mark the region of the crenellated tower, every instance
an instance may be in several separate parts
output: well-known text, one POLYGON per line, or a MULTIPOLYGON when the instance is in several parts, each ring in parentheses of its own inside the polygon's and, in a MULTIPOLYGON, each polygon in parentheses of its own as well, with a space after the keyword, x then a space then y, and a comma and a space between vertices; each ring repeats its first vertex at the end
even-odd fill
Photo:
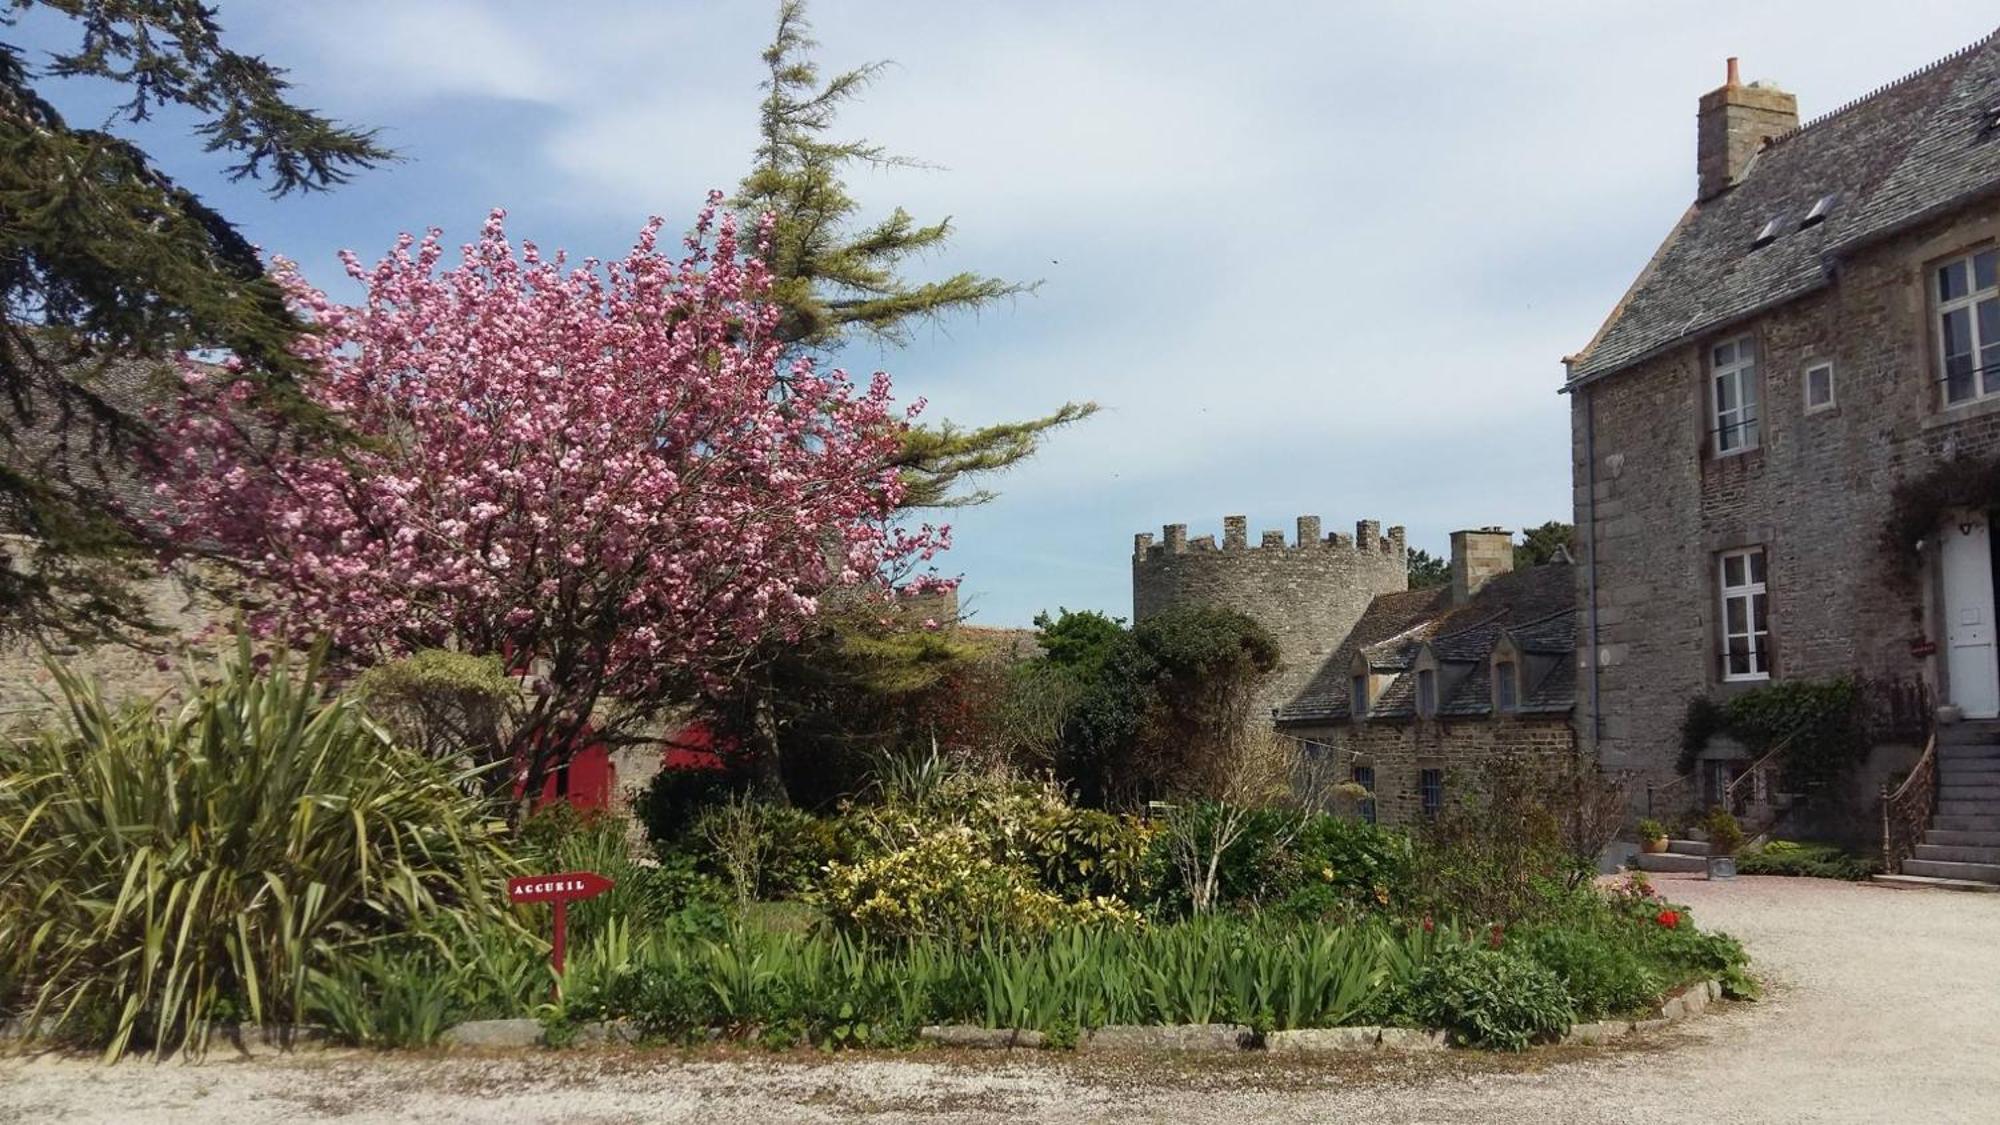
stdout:
POLYGON ((1220 545, 1210 534, 1189 539, 1186 524, 1165 525, 1160 542, 1149 532, 1135 535, 1133 562, 1133 611, 1135 623, 1177 605, 1205 605, 1237 610, 1264 625, 1278 641, 1283 661, 1267 687, 1260 705, 1266 708, 1286 703, 1310 680, 1329 653, 1340 644, 1377 595, 1408 589, 1407 553, 1404 527, 1390 527, 1385 535, 1378 520, 1357 521, 1353 536, 1338 533, 1323 535, 1319 516, 1299 516, 1293 542, 1280 530, 1264 531, 1257 546, 1250 546, 1246 517, 1225 516, 1220 545))

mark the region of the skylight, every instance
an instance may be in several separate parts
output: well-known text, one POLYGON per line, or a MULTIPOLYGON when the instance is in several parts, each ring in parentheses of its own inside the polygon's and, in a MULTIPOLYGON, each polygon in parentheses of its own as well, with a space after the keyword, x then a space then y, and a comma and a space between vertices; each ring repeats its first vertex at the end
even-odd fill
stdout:
POLYGON ((1820 197, 1812 206, 1800 222, 1799 227, 1803 229, 1813 226, 1825 220, 1828 216, 1836 201, 1836 194, 1827 194, 1820 197))
POLYGON ((1776 239, 1783 220, 1783 216, 1777 216, 1768 221, 1753 240, 1752 249, 1760 248, 1769 244, 1776 239))

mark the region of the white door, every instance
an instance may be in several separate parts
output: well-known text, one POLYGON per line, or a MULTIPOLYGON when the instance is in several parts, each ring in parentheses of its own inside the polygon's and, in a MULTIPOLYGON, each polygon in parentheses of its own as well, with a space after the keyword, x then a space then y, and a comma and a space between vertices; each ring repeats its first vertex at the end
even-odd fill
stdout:
POLYGON ((1947 522, 1943 530, 1942 580, 1945 608, 1947 667, 1951 700, 1969 718, 2000 718, 2000 660, 1996 660, 1995 595, 1990 529, 1986 515, 1965 513, 1947 522))

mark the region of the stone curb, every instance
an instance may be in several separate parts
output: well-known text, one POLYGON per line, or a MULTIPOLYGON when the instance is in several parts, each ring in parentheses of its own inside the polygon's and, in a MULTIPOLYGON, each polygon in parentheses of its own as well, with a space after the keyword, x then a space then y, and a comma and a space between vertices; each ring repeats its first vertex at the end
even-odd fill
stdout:
POLYGON ((439 1045, 446 1047, 489 1049, 523 1048, 541 1045, 543 1041, 543 1029, 539 1020, 522 1018, 468 1021, 446 1029, 439 1037, 439 1045))
POLYGON ((970 1025, 930 1025, 919 1030, 919 1040, 943 1047, 1004 1050, 1017 1048, 1032 1049, 1044 1046, 1046 1037, 1039 1031, 1020 1029, 996 1029, 970 1025))
POLYGON ((1712 1003, 1722 998, 1722 987, 1719 981, 1710 978, 1690 985, 1680 993, 1661 1002, 1656 1015, 1646 1019, 1622 1021, 1604 1021, 1573 1025, 1560 1041, 1565 1044, 1597 1045, 1614 1041, 1632 1034, 1647 1033, 1670 1027, 1672 1023, 1703 1013, 1712 1003))
POLYGON ((1210 1052, 1255 1049, 1257 1038, 1251 1028, 1230 1024, 1191 1024, 1187 1025, 1112 1025, 1092 1030, 1080 1038, 1077 1046, 1080 1051, 1210 1052))

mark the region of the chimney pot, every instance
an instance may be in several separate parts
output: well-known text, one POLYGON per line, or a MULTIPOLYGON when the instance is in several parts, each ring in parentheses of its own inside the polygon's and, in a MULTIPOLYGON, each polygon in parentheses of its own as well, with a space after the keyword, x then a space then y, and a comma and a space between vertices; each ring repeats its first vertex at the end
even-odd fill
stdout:
POLYGON ((1726 79, 1725 86, 1730 87, 1740 86, 1739 65, 1739 58, 1732 56, 1727 59, 1726 66, 1726 79))

